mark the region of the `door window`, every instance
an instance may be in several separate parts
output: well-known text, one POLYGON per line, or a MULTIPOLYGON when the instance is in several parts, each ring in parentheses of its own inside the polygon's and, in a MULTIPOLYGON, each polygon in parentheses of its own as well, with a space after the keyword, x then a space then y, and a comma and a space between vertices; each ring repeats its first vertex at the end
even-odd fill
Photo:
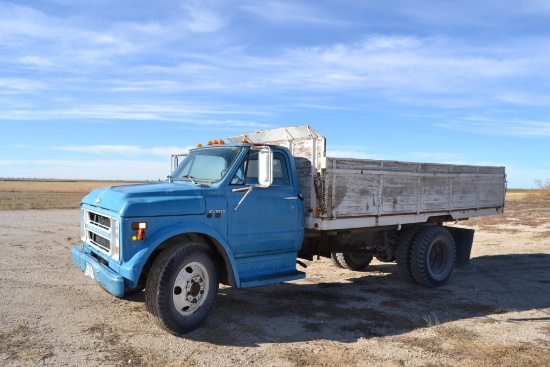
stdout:
MULTIPOLYGON (((247 158, 243 162, 232 179, 231 182, 232 185, 251 185, 258 184, 258 151, 250 151, 247 158)), ((274 152, 273 159, 273 186, 291 186, 288 170, 288 166, 284 155, 279 152, 274 152)))

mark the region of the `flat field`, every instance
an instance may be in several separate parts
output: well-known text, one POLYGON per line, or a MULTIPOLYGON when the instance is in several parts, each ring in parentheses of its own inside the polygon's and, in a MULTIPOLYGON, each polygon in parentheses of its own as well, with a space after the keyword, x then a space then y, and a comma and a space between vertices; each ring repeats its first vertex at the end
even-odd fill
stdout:
POLYGON ((51 180, 47 181, 29 180, 0 180, 0 210, 13 209, 61 209, 78 208, 83 197, 93 189, 101 187, 131 184, 131 182, 121 181, 71 181, 51 180))
MULTIPOLYGON (((459 225, 477 229, 469 269, 456 269, 446 286, 433 290, 406 283, 398 278, 395 264, 375 262, 364 272, 355 272, 335 267, 328 259, 307 262, 307 278, 303 280, 242 290, 225 287, 220 289, 213 311, 204 326, 180 339, 160 331, 149 319, 143 303, 143 293, 124 299, 118 299, 108 294, 72 264, 70 250, 72 244, 78 243, 79 221, 78 202, 67 205, 62 197, 51 196, 47 209, 29 210, 23 204, 16 210, 7 208, 2 200, 0 215, 0 365, 5 366, 242 366, 502 366, 550 366, 550 196, 513 191, 507 197, 505 215, 470 220, 459 225)), ((73 194, 82 197, 91 187, 77 191, 72 183, 57 183, 55 192, 0 190, 9 194, 20 193, 20 203, 34 202, 36 194, 73 194)))

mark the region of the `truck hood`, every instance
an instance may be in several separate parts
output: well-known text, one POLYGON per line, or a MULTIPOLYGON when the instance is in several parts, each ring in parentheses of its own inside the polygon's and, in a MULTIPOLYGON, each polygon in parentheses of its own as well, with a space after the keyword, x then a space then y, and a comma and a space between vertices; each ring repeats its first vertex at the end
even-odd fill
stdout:
POLYGON ((82 203, 92 206, 114 211, 119 213, 121 217, 137 217, 171 215, 184 215, 201 214, 205 213, 206 209, 204 198, 202 194, 202 190, 191 183, 174 183, 167 182, 163 183, 130 185, 106 187, 94 190, 83 198, 82 203))

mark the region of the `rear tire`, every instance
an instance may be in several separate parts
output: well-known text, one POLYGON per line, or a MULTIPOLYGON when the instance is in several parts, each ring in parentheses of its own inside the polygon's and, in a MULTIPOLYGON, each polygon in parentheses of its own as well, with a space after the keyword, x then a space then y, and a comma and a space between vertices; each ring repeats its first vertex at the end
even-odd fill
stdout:
POLYGON ((146 307, 154 322, 161 328, 176 336, 195 330, 205 321, 213 305, 218 288, 218 274, 213 254, 205 244, 190 242, 164 251, 154 262, 145 287, 145 301, 146 307))
POLYGON ((335 253, 337 262, 344 268, 351 270, 358 271, 363 270, 368 267, 373 258, 373 254, 363 253, 335 253))
POLYGON ((419 232, 414 242, 411 253, 411 268, 413 276, 416 282, 427 287, 433 288, 441 286, 447 281, 451 274, 454 266, 456 256, 454 240, 451 234, 446 228, 439 226, 433 226, 425 228, 419 232))
POLYGON ((396 260, 395 255, 388 255, 386 251, 379 251, 377 255, 376 254, 376 259, 381 262, 388 263, 394 262, 396 260))
POLYGON ((331 260, 334 265, 340 268, 345 268, 340 263, 337 256, 339 254, 335 252, 332 252, 331 255, 331 260))
POLYGON ((397 272, 400 278, 406 281, 411 282, 416 282, 412 272, 411 267, 411 250, 415 239, 418 233, 423 227, 418 225, 416 226, 410 227, 404 230, 400 237, 396 252, 397 272))

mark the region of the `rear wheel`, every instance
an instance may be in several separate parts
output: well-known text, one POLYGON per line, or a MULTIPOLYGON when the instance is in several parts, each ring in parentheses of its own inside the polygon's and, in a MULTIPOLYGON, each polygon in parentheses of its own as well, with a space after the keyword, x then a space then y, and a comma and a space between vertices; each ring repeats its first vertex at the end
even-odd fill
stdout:
POLYGON ((451 274, 454 266, 456 254, 455 253, 455 246, 453 238, 451 234, 446 228, 439 226, 427 227, 420 231, 414 241, 411 253, 411 268, 414 279, 420 284, 432 288, 438 287, 442 285, 447 281, 451 274))
POLYGON ((373 254, 363 253, 335 253, 337 261, 342 267, 351 270, 357 270, 355 271, 363 270, 369 265, 373 258, 373 254))
POLYGON ((343 267, 340 263, 337 256, 339 254, 335 252, 332 252, 331 255, 331 260, 333 264, 340 268, 344 268, 343 267))
POLYGON ((394 262, 396 259, 394 254, 390 255, 385 251, 379 251, 376 256, 376 258, 378 261, 387 263, 394 262))
POLYGON ((218 288, 218 275, 213 255, 206 245, 191 242, 165 251, 154 261, 145 290, 145 301, 146 307, 154 321, 161 328, 175 335, 186 333, 195 330, 205 321, 213 305, 218 288))

